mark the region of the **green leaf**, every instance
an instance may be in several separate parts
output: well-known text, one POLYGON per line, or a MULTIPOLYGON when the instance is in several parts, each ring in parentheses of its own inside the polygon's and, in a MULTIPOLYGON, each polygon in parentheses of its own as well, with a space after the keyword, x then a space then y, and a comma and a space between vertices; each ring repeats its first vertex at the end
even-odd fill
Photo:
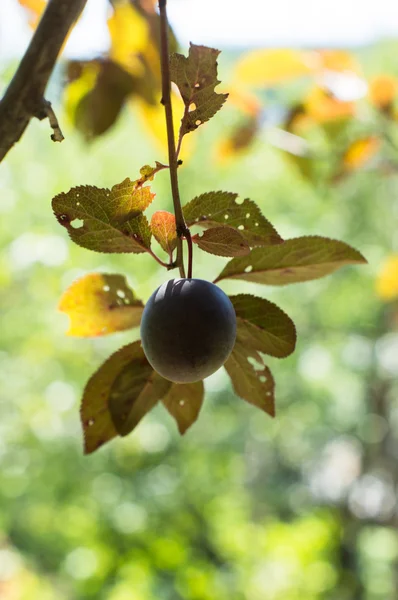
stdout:
POLYGON ((128 286, 124 276, 112 274, 91 273, 75 281, 62 295, 59 305, 59 310, 67 314, 70 319, 70 327, 66 335, 85 337, 90 337, 107 335, 117 331, 121 331, 139 326, 144 306, 141 300, 137 299, 134 293, 128 286))
POLYGON ((129 357, 128 363, 124 361, 124 355, 120 358, 120 368, 114 378, 109 391, 108 402, 110 412, 115 429, 122 436, 126 436, 136 427, 139 422, 167 392, 172 383, 166 380, 154 371, 148 362, 141 347, 141 343, 138 341, 122 349, 129 357))
POLYGON ((250 246, 257 246, 279 244, 283 241, 272 225, 262 214, 256 203, 250 199, 238 200, 238 194, 229 192, 217 191, 202 194, 196 197, 183 207, 183 213, 188 226, 197 224, 206 228, 218 227, 221 225, 236 228, 250 246))
POLYGON ((345 265, 367 263, 366 259, 355 249, 343 242, 318 236, 308 236, 288 240, 279 245, 265 248, 256 248, 247 256, 232 259, 225 267, 215 282, 228 278, 235 278, 263 284, 276 285, 282 285, 316 279, 331 273, 345 265))
POLYGON ((241 342, 238 339, 230 356, 224 365, 232 381, 233 387, 238 396, 269 414, 271 416, 275 416, 275 404, 274 393, 275 383, 269 368, 265 365, 260 355, 255 351, 248 348, 241 342))
POLYGON ((177 86, 180 92, 186 108, 181 124, 180 137, 192 131, 215 115, 227 99, 228 94, 219 94, 215 93, 215 87, 220 83, 217 78, 217 58, 220 52, 216 49, 190 44, 189 55, 186 57, 177 53, 170 56, 170 69, 171 79, 177 86))
POLYGON ((74 242, 88 249, 99 252, 116 253, 139 253, 144 252, 150 247, 151 233, 147 219, 142 213, 150 203, 154 197, 149 187, 138 186, 127 178, 121 183, 114 186, 110 189, 91 186, 80 186, 73 188, 68 192, 59 194, 53 198, 52 205, 56 217, 61 225, 65 226, 71 238, 74 242))
POLYGON ((204 386, 202 381, 186 384, 179 384, 173 383, 162 400, 162 402, 172 416, 176 420, 179 431, 182 435, 196 420, 199 414, 203 402, 204 392, 204 386))
MULTIPOLYGON (((138 341, 121 349, 106 360, 100 368, 92 375, 87 384, 84 391, 80 413, 84 436, 84 448, 86 454, 92 453, 108 441, 118 435, 112 420, 108 404, 111 391, 115 381, 121 372, 142 352, 138 341)), ((142 361, 146 373, 148 372, 147 363, 142 361)))
POLYGON ((157 211, 152 215, 150 226, 153 235, 164 251, 171 255, 177 244, 177 239, 176 224, 174 215, 167 211, 157 211))
POLYGON ((217 255, 230 257, 235 256, 242 256, 247 254, 251 251, 249 245, 240 232, 233 228, 224 226, 222 227, 217 227, 207 230, 200 236, 197 234, 192 237, 192 241, 197 244, 199 248, 209 253, 217 255))
POLYGON ((235 309, 237 320, 237 341, 243 346, 259 352, 280 358, 286 357, 294 351, 296 340, 296 330, 293 322, 279 307, 265 299, 246 294, 240 294, 235 296, 230 296, 230 299, 235 309))

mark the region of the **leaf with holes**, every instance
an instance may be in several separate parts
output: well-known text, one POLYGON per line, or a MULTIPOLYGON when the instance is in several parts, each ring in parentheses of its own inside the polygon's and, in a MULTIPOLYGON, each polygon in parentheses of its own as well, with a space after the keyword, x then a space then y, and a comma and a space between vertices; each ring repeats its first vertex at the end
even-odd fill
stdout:
POLYGON ((250 246, 241 234, 236 229, 229 227, 216 227, 207 230, 201 235, 196 234, 192 237, 192 241, 197 244, 199 248, 211 254, 229 257, 247 255, 250 251, 250 246))
MULTIPOLYGON (((107 359, 99 369, 92 375, 87 384, 84 391, 80 413, 84 436, 84 448, 86 454, 92 453, 104 444, 118 435, 117 431, 113 423, 108 404, 110 393, 113 385, 118 376, 136 357, 140 350, 140 343, 136 342, 124 347, 107 359)), ((144 368, 147 368, 147 363, 143 361, 144 368)))
POLYGON ((196 197, 183 207, 184 216, 188 226, 197 225, 207 228, 226 226, 236 228, 251 247, 264 245, 279 244, 283 241, 272 225, 262 214, 256 203, 250 199, 238 200, 238 194, 229 192, 217 191, 202 194, 196 197))
POLYGON ((217 77, 217 58, 221 51, 215 49, 196 45, 191 43, 188 58, 178 53, 170 55, 170 66, 171 80, 177 85, 185 105, 185 111, 181 122, 180 137, 192 131, 215 115, 227 99, 228 94, 219 94, 215 92, 215 87, 220 83, 217 77))
POLYGON ((254 350, 249 349, 241 342, 238 339, 230 356, 224 365, 231 380, 236 394, 246 401, 256 406, 267 413, 271 416, 275 416, 275 404, 274 393, 275 383, 269 368, 265 365, 260 355, 254 350), (250 358, 252 362, 248 362, 250 358), (254 366, 258 366, 257 370, 254 366))
POLYGON ((139 422, 167 392, 172 384, 156 373, 149 364, 141 347, 141 343, 139 341, 122 348, 129 357, 129 361, 124 361, 124 355, 120 363, 121 367, 115 375, 109 390, 108 399, 108 405, 114 426, 119 435, 126 436, 136 427, 139 422))
POLYGON ((266 248, 256 248, 247 256, 232 259, 225 267, 215 282, 228 278, 235 278, 262 284, 279 285, 307 281, 323 277, 346 265, 367 263, 366 259, 356 250, 344 242, 318 236, 308 236, 288 240, 279 245, 266 248))
POLYGON ((167 211, 158 211, 153 214, 150 226, 153 235, 163 249, 171 256, 171 255, 177 244, 176 224, 174 215, 167 211))
POLYGON ((243 346, 265 354, 280 358, 286 357, 294 351, 296 340, 296 331, 293 321, 276 305, 262 298, 247 294, 241 294, 229 297, 235 309, 237 320, 237 341, 243 346))
POLYGON ((146 218, 142 213, 148 206, 154 197, 149 187, 138 186, 127 178, 120 184, 113 186, 111 190, 92 186, 81 186, 73 188, 67 193, 61 193, 53 198, 52 205, 56 217, 61 225, 65 226, 71 238, 74 242, 88 249, 99 252, 114 253, 141 253, 150 248, 151 234, 150 228, 146 218))
POLYGON ((172 384, 167 393, 162 400, 162 402, 168 411, 176 420, 179 431, 182 435, 196 420, 199 414, 203 402, 204 392, 204 386, 202 381, 186 384, 172 384))
POLYGON ((107 335, 117 331, 121 331, 139 326, 144 305, 141 300, 137 299, 133 291, 128 286, 124 276, 111 274, 91 273, 74 282, 64 293, 59 304, 59 310, 67 314, 70 319, 70 326, 67 335, 85 337, 91 337, 107 335))

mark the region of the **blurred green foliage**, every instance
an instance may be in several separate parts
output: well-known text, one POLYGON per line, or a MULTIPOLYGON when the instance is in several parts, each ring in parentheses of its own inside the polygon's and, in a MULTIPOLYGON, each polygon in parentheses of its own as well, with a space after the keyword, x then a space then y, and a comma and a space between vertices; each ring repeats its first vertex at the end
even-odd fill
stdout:
MULTIPOLYGON (((216 165, 212 151, 235 117, 228 107, 198 137, 197 149, 181 170, 181 195, 185 202, 205 191, 224 188, 254 199, 284 238, 314 233, 344 240, 359 249, 370 262, 366 268, 346 268, 323 280, 277 289, 230 281, 221 286, 230 293, 252 292, 275 301, 293 317, 299 334, 297 351, 285 361, 269 360, 277 385, 277 417, 273 420, 235 397, 222 370, 206 381, 206 401, 199 420, 182 439, 162 406, 147 416, 131 436, 114 441, 90 457, 83 457, 79 416, 79 397, 89 375, 110 353, 139 334, 119 333, 109 338, 90 340, 66 338, 66 317, 57 312, 58 297, 77 276, 95 270, 125 274, 132 288, 146 300, 165 275, 148 256, 94 254, 72 244, 50 211, 51 197, 78 184, 110 186, 128 176, 135 179, 141 166, 166 159, 153 146, 138 118, 126 113, 109 134, 87 147, 66 127, 64 144, 54 146, 49 140, 48 123, 32 122, 25 136, 0 167, 0 286, 0 598, 6 600, 81 600, 215 600, 394 600, 398 593, 398 553, 396 491, 398 480, 398 337, 394 304, 382 304, 375 292, 375 279, 385 256, 397 250, 398 179, 394 171, 384 177, 369 168, 328 187, 304 178, 285 154, 258 140, 250 152, 234 161, 216 165)), ((225 261, 196 251, 194 275, 213 279, 225 261)), ((167 172, 157 175, 153 211, 172 208, 167 172)))

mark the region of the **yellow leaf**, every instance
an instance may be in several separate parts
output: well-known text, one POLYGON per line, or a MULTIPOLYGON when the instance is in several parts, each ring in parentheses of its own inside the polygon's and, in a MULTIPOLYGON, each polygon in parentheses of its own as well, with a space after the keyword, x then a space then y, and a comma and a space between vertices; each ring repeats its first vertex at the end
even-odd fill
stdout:
POLYGON ((144 75, 145 72, 143 64, 139 57, 140 53, 145 50, 149 42, 150 37, 150 33, 147 21, 133 6, 130 2, 117 3, 112 15, 108 21, 108 28, 111 40, 110 58, 129 71, 136 75, 144 75))
POLYGON ((63 295, 59 304, 59 310, 67 314, 70 318, 70 329, 66 332, 68 336, 93 337, 107 335, 117 331, 122 331, 139 325, 143 308, 143 303, 135 297, 134 293, 127 285, 125 278, 120 275, 114 275, 95 273, 91 273, 74 282, 63 295))
MULTIPOLYGON (((131 103, 132 108, 137 110, 140 122, 146 130, 154 139, 160 149, 167 155, 167 132, 166 127, 164 106, 159 101, 152 106, 138 97, 131 103)), ((178 139, 178 134, 181 122, 181 118, 184 111, 184 105, 180 96, 172 92, 173 119, 175 139, 178 139)), ((182 147, 182 159, 185 161, 191 155, 194 145, 192 142, 193 136, 187 137, 186 135, 182 147)))
POLYGON ((28 11, 30 16, 29 20, 29 24, 32 29, 35 29, 37 26, 41 16, 46 6, 46 0, 18 0, 19 4, 28 11))
POLYGON ((248 52, 239 60, 235 68, 235 79, 239 82, 250 85, 259 86, 271 86, 282 83, 290 79, 312 74, 317 67, 319 63, 318 54, 308 51, 301 51, 290 49, 262 49, 248 52))
POLYGON ((381 110, 387 110, 390 108, 398 94, 398 78, 387 74, 380 74, 369 81, 369 96, 371 103, 381 110))
POLYGON ((350 171, 358 169, 364 166, 378 151, 381 144, 380 139, 374 136, 370 136, 355 141, 350 145, 344 156, 343 163, 345 168, 350 171))
POLYGON ((387 258, 380 272, 376 281, 376 292, 381 299, 387 301, 393 300, 398 298, 398 255, 393 255, 387 258))
POLYGON ((320 87, 314 87, 304 102, 304 106, 305 112, 317 122, 322 123, 333 120, 346 118, 354 116, 356 106, 354 102, 346 102, 338 99, 320 87))

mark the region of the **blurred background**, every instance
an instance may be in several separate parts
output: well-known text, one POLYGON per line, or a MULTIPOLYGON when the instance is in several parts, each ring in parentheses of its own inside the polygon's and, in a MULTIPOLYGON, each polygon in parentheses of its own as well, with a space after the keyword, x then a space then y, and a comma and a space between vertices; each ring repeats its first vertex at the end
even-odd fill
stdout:
MULTIPOLYGON (((138 337, 138 330, 93 340, 66 337, 67 317, 56 310, 60 295, 79 276, 94 271, 121 273, 144 301, 165 277, 149 256, 95 254, 73 245, 51 212, 51 197, 76 185, 112 186, 127 177, 137 178, 141 165, 167 160, 159 87, 157 17, 152 0, 103 2, 88 0, 86 11, 69 38, 46 95, 54 103, 66 140, 52 145, 48 123, 33 120, 23 138, 0 165, 0 334, 0 600, 153 600, 395 600, 398 596, 397 488, 398 469, 398 7, 392 2, 281 0, 277 3, 169 0, 175 47, 186 53, 189 40, 220 47, 219 90, 231 92, 226 106, 213 120, 183 142, 180 182, 183 201, 214 188, 232 191, 255 200, 283 237, 317 234, 344 240, 362 252, 370 264, 359 268, 348 267, 323 280, 279 288, 229 281, 222 284, 224 291, 254 293, 275 301, 294 319, 298 332, 298 350, 286 360, 269 359, 276 382, 277 415, 274 420, 236 397, 223 370, 206 380, 206 399, 200 417, 183 438, 162 406, 149 413, 130 437, 117 439, 84 458, 79 413, 80 396, 88 377, 116 348, 138 337)), ((38 0, 2 0, 0 7, 0 90, 4 91, 31 36, 45 2, 38 0)), ((212 279, 220 272, 225 260, 195 253, 195 276, 212 279)), ((172 208, 166 171, 152 183, 157 196, 152 210, 172 208)))

